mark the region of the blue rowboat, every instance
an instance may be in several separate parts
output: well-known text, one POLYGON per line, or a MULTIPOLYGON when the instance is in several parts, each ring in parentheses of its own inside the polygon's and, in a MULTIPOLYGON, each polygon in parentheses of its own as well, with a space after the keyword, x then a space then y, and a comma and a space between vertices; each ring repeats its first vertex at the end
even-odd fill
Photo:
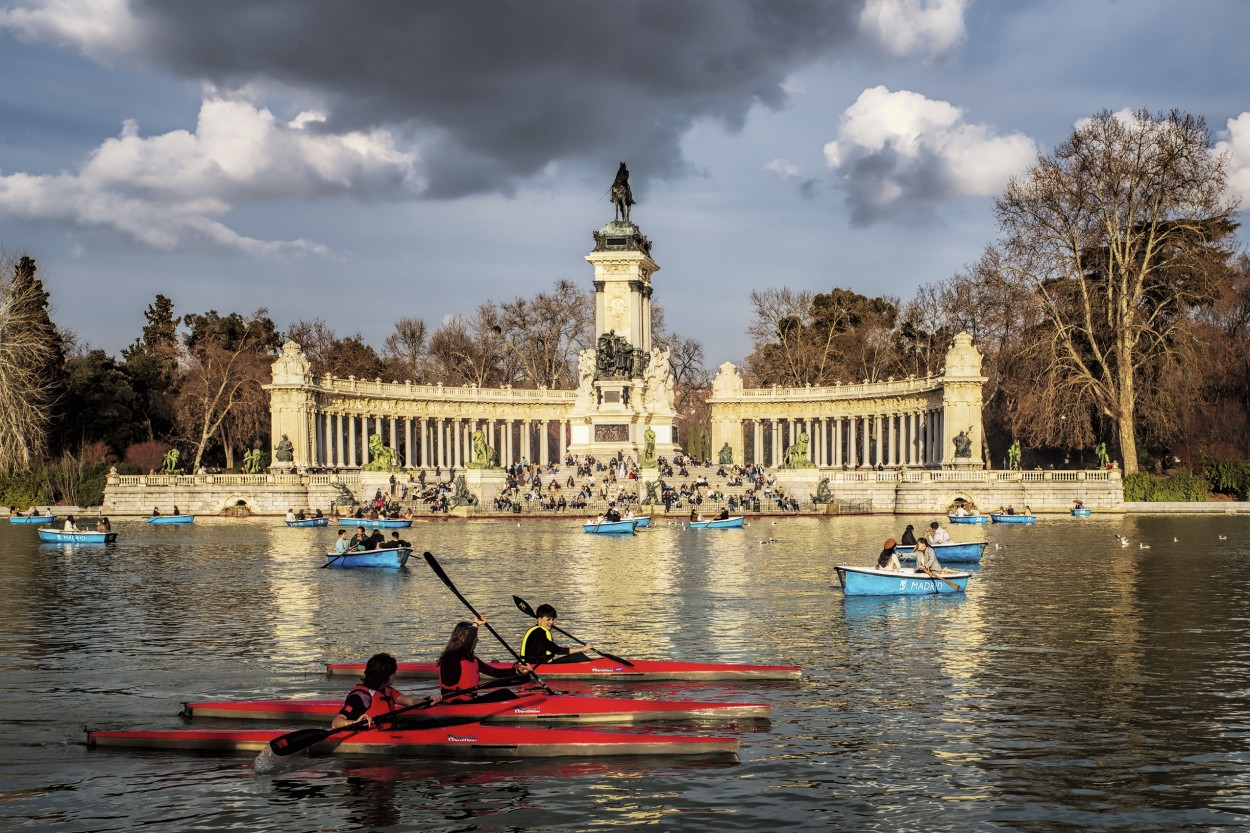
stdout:
POLYGON ((622 519, 621 521, 609 522, 605 521, 601 522, 590 521, 583 524, 584 533, 599 534, 634 534, 637 519, 622 519))
POLYGON ((188 514, 182 514, 178 515, 171 515, 153 516, 146 519, 148 524, 192 524, 195 516, 188 514))
POLYGON ((12 524, 19 524, 42 525, 50 524, 55 522, 55 517, 50 515, 45 516, 10 516, 9 521, 12 524))
POLYGON ((117 532, 99 532, 91 530, 68 531, 64 530, 51 530, 42 528, 38 530, 41 541, 47 543, 80 544, 95 544, 114 543, 117 538, 117 532))
POLYGON ((739 528, 744 527, 744 516, 732 516, 725 519, 715 519, 703 521, 690 521, 689 526, 693 529, 716 529, 739 528))
POLYGON ((940 578, 934 578, 921 572, 883 570, 842 565, 835 567, 843 592, 848 596, 871 595, 922 595, 951 594, 964 591, 971 574, 967 572, 942 573, 940 578))
POLYGON ((405 565, 412 552, 411 548, 400 547, 363 551, 351 551, 342 554, 330 553, 326 555, 327 562, 324 567, 349 569, 360 568, 387 569, 399 569, 405 565))
POLYGON ((1075 508, 1071 510, 1071 515, 1078 517, 1088 517, 1092 514, 1092 510, 1087 508, 1075 508))
POLYGON ((407 528, 412 526, 412 519, 378 519, 356 518, 340 518, 338 522, 340 526, 349 527, 382 528, 407 528))
POLYGON ((291 527, 298 527, 302 528, 309 527, 324 527, 328 526, 329 518, 323 517, 321 518, 313 518, 293 520, 289 520, 285 521, 286 526, 291 527))
POLYGON ((990 516, 993 523, 998 524, 1034 524, 1036 520, 1035 515, 1025 514, 1004 514, 994 513, 990 516))
MULTIPOLYGON (((940 564, 953 563, 980 563, 984 552, 988 545, 988 542, 967 542, 965 543, 950 543, 938 545, 929 545, 940 564)), ((897 546, 896 553, 902 562, 910 562, 915 560, 914 555, 915 546, 897 546)))
POLYGON ((649 527, 650 516, 643 516, 631 519, 635 521, 635 527, 649 527))
POLYGON ((948 515, 948 521, 952 524, 982 525, 990 523, 990 517, 986 515, 948 515))

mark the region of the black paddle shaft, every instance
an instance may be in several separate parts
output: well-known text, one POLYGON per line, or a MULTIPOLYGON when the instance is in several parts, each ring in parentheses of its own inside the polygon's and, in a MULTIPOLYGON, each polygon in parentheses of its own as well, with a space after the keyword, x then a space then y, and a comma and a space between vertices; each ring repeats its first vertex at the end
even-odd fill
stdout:
MULTIPOLYGON (((513 598, 515 604, 519 610, 533 618, 538 618, 532 607, 523 599, 514 595, 513 598)), ((593 650, 605 658, 628 667, 633 667, 633 662, 616 656, 595 647, 593 650)), ((552 629, 570 639, 582 645, 588 644, 569 633, 553 624, 552 629)))
MULTIPOLYGON (((315 745, 340 732, 364 730, 367 726, 361 719, 340 727, 327 729, 311 727, 287 733, 269 742, 269 749, 276 755, 280 757, 291 755, 315 745)), ((496 679, 465 689, 448 692, 448 697, 470 693, 481 689, 506 685, 510 682, 528 678, 528 675, 517 674, 513 677, 496 679)), ((434 697, 429 697, 417 703, 380 714, 373 718, 374 724, 413 710, 427 708, 434 704, 434 697)))

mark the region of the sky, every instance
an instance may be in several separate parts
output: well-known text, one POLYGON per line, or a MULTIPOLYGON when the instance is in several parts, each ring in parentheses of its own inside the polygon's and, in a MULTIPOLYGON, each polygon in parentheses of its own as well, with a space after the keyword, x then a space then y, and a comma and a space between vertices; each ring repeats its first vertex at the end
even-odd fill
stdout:
POLYGON ((708 369, 750 353, 751 290, 774 287, 821 292, 837 287, 908 300, 919 286, 948 280, 997 239, 993 198, 1088 117, 1104 110, 1184 111, 1205 118, 1217 151, 1227 153, 1230 189, 1250 207, 1250 3, 1237 0, 921 0, 509 0, 414 3, 397 0, 215 0, 208 4, 133 0, 0 0, 0 250, 33 256, 52 299, 54 321, 114 355, 140 335, 145 307, 161 292, 183 313, 268 311, 279 327, 320 317, 342 337, 358 333, 378 348, 401 316, 423 318, 432 329, 451 316, 470 316, 480 303, 531 297, 564 278, 590 287, 592 232, 614 218, 608 192, 619 162, 627 162, 636 203, 630 217, 653 242, 655 296, 670 330, 703 343, 708 369))

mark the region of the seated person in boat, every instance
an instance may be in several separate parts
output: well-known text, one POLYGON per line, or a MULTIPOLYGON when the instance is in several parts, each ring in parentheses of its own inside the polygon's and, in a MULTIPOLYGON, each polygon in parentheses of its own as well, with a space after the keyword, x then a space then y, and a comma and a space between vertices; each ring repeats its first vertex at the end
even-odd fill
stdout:
POLYGON ((111 522, 107 516, 102 516, 97 523, 96 528, 96 532, 111 532, 111 522))
POLYGON ((1083 508, 1083 503, 1079 498, 1074 501, 1074 506, 1073 508, 1078 510, 1083 508))
POLYGON ((288 508, 285 518, 286 521, 293 521, 297 520, 297 517, 293 509, 294 508, 288 508))
POLYGON ((334 549, 334 554, 343 554, 352 548, 351 541, 345 528, 339 528, 338 534, 334 549))
POLYGON ((296 520, 305 520, 307 517, 305 510, 302 507, 296 514, 296 520))
POLYGON ((359 519, 364 519, 365 515, 362 507, 357 507, 353 515, 354 518, 359 519))
POLYGON ((72 514, 67 516, 63 529, 64 531, 71 532, 77 531, 77 529, 74 516, 72 514))
POLYGON ((930 525, 930 532, 927 538, 927 543, 931 545, 940 545, 950 543, 951 538, 948 532, 940 526, 939 521, 933 521, 930 525))
POLYGON ((1015 515, 1016 513, 1013 505, 1009 503, 1006 508, 1005 513, 1007 515, 1015 515))
POLYGON ((914 528, 911 524, 907 525, 905 530, 901 537, 901 544, 905 546, 915 546, 917 538, 914 534, 914 528))
POLYGON ((385 544, 385 536, 380 530, 375 528, 368 537, 366 543, 367 544, 366 549, 373 550, 379 549, 384 542, 385 544))
POLYGON ((447 644, 438 659, 440 692, 447 703, 468 702, 495 702, 514 699, 518 696, 507 688, 450 696, 451 692, 475 687, 482 682, 481 675, 499 679, 515 676, 530 671, 529 665, 521 664, 514 669, 498 669, 479 659, 475 655, 480 625, 487 621, 483 618, 473 622, 461 621, 455 626, 447 644))
POLYGON ((723 507, 716 517, 716 520, 728 520, 730 516, 729 510, 723 507))
POLYGON ((394 688, 393 684, 397 670, 397 661, 388 653, 378 653, 368 660, 362 680, 348 694, 342 707, 331 723, 332 728, 339 728, 361 720, 372 728, 374 716, 405 706, 415 705, 417 701, 394 688))
POLYGON ((172 514, 175 516, 181 514, 178 506, 174 505, 172 514))
POLYGON ((935 572, 939 572, 943 569, 934 552, 929 546, 929 539, 922 537, 917 540, 915 556, 916 556, 916 570, 922 572, 926 571, 935 572))
POLYGON ((609 505, 604 515, 605 522, 612 523, 618 522, 621 520, 621 516, 614 503, 609 505))
POLYGON ((965 517, 969 515, 969 513, 966 509, 963 504, 959 504, 956 508, 955 512, 953 514, 958 517, 965 517))
POLYGON ((370 549, 369 543, 370 537, 363 526, 358 526, 356 531, 349 542, 349 549, 354 551, 370 549))
POLYGON ((406 548, 411 548, 411 543, 400 539, 399 531, 392 531, 390 540, 379 543, 378 549, 406 548))
POLYGON ((882 551, 876 563, 876 569, 882 570, 899 571, 901 566, 895 550, 896 542, 894 538, 887 538, 884 543, 882 551))
POLYGON ((324 517, 322 510, 318 507, 315 511, 314 517, 319 519, 324 517))
POLYGON ((158 517, 162 514, 158 506, 154 506, 151 515, 153 517, 158 517))
POLYGON ((550 630, 557 616, 557 611, 549 604, 541 604, 536 611, 536 624, 525 633, 522 641, 521 656, 523 661, 531 666, 552 663, 583 662, 591 659, 584 653, 594 648, 590 645, 584 645, 574 650, 557 644, 552 639, 550 630))

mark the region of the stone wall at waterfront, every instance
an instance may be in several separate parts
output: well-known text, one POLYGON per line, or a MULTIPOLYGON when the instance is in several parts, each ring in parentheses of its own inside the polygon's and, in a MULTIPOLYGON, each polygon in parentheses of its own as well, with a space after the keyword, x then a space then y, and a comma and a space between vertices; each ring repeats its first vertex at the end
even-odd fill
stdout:
POLYGON ((323 509, 326 513, 340 492, 338 486, 342 485, 358 497, 363 497, 361 476, 355 473, 343 475, 274 474, 182 475, 109 475, 102 510, 107 515, 150 515, 154 506, 159 506, 163 514, 170 514, 175 504, 182 513, 202 515, 256 514, 263 515, 281 515, 291 508, 323 509))
POLYGON ((977 471, 936 470, 858 471, 819 470, 814 487, 812 470, 793 472, 783 470, 777 473, 777 484, 808 506, 822 479, 828 478, 827 487, 832 494, 831 511, 867 512, 877 514, 943 514, 958 498, 970 503, 986 514, 1011 503, 1020 512, 1026 505, 1035 513, 1068 512, 1077 498, 1096 511, 1123 512, 1122 480, 1118 471, 977 471))
MULTIPOLYGON (((1026 506, 1035 513, 1064 513, 1077 498, 1096 512, 1124 512, 1121 477, 1118 471, 970 471, 927 469, 880 471, 848 471, 810 468, 775 472, 777 486, 799 499, 804 512, 896 514, 943 514, 960 497, 984 513, 1012 503, 1019 512, 1026 506), (833 496, 829 504, 814 508, 813 501, 823 482, 833 496)), ((387 472, 354 472, 345 474, 171 475, 110 475, 102 512, 111 515, 149 515, 155 505, 168 514, 176 504, 181 511, 201 515, 245 514, 282 515, 291 507, 328 510, 343 488, 362 502, 389 488, 387 472)), ((479 507, 459 507, 453 514, 461 516, 481 515, 503 486, 502 470, 465 471, 469 491, 479 499, 479 507)), ((724 490, 739 495, 742 489, 724 490)))

